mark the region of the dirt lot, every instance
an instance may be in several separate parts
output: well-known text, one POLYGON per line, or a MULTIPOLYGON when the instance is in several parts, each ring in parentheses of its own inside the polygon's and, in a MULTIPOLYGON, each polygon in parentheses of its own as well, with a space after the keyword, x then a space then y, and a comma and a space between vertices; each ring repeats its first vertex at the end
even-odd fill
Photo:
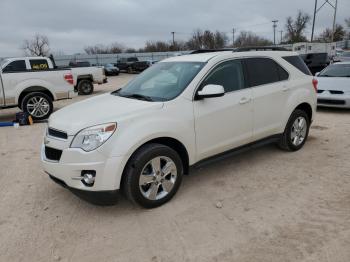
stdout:
MULTIPOLYGON (((303 150, 295 153, 284 153, 272 145, 244 153, 193 172, 184 178, 183 185, 173 200, 164 206, 154 210, 145 210, 132 205, 121 197, 117 206, 107 207, 94 206, 79 199, 68 191, 53 183, 41 169, 39 154, 45 123, 19 128, 0 128, 0 261, 185 261, 279 261, 349 262, 350 256, 350 111, 321 110, 311 130, 310 137, 303 150)), ((98 94, 115 89, 130 79, 129 75, 110 78, 110 83, 102 86, 97 86, 98 94)), ((0 121, 12 119, 17 109, 0 111, 0 121)), ((87 97, 80 97, 73 100, 56 103, 57 108, 87 97)))

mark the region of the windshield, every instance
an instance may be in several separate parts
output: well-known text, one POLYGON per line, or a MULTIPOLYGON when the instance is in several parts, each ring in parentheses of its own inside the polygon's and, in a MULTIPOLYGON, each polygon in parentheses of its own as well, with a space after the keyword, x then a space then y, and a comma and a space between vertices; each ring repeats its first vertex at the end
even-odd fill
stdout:
POLYGON ((105 67, 114 67, 114 65, 110 64, 106 64, 105 67))
POLYGON ((321 77, 350 77, 350 64, 334 64, 332 65, 331 65, 322 71, 319 75, 321 77))
POLYGON ((350 57, 350 52, 343 52, 341 55, 341 56, 346 57, 350 57))
POLYGON ((113 94, 125 97, 150 101, 168 101, 173 99, 183 92, 183 91, 203 67, 205 63, 199 62, 165 62, 156 64, 148 69, 126 85, 126 86, 119 90, 112 93, 113 94))

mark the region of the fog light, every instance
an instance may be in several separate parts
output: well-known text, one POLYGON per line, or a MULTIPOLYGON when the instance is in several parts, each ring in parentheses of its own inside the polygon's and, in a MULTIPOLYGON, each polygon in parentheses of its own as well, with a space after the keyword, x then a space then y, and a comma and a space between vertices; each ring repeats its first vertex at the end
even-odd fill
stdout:
POLYGON ((96 173, 96 171, 91 171, 85 170, 87 171, 82 171, 81 177, 82 175, 82 180, 80 180, 84 183, 83 184, 90 187, 94 185, 96 173))

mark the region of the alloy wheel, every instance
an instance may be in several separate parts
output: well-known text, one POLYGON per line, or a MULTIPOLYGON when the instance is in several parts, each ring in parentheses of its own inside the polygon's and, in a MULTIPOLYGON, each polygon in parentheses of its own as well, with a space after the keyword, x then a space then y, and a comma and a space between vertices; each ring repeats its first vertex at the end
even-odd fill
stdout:
POLYGON ((149 200, 159 200, 165 197, 171 192, 174 187, 177 177, 177 169, 175 164, 173 160, 168 157, 163 156, 159 156, 154 158, 147 163, 143 168, 139 180, 139 187, 141 192, 143 196, 149 200))

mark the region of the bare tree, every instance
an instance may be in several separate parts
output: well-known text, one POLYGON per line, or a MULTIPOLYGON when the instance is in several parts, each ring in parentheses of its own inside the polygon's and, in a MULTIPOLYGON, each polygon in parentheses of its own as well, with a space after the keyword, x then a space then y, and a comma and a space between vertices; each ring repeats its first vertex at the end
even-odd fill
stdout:
POLYGON ((252 32, 248 31, 241 31, 235 42, 235 46, 238 47, 257 46, 266 46, 274 44, 269 40, 265 38, 259 36, 252 32))
POLYGON ((350 28, 350 18, 346 18, 348 19, 345 19, 345 22, 348 28, 350 28))
POLYGON ((34 39, 26 40, 25 40, 21 49, 23 49, 25 54, 25 55, 42 56, 46 56, 48 55, 50 50, 49 46, 49 42, 48 37, 44 35, 37 34, 32 38, 34 39))
MULTIPOLYGON (((345 37, 346 33, 343 26, 339 24, 337 24, 335 29, 333 42, 334 41, 341 41, 345 37)), ((333 29, 327 28, 320 34, 321 35, 317 38, 321 41, 324 42, 330 42, 332 41, 333 29)))
POLYGON ((288 43, 302 42, 306 42, 308 40, 307 39, 304 34, 306 28, 311 19, 310 15, 299 10, 297 15, 295 19, 291 18, 293 17, 288 17, 286 21, 286 25, 285 25, 287 33, 286 32, 285 39, 286 39, 288 43))
POLYGON ((195 30, 191 38, 187 41, 187 45, 188 49, 194 50, 197 49, 217 49, 225 47, 227 43, 228 39, 225 33, 219 32, 220 31, 212 32, 209 30, 201 31, 203 30, 198 29, 196 30, 195 30))
POLYGON ((109 54, 122 53, 125 49, 125 47, 123 45, 116 42, 115 42, 108 46, 107 46, 100 44, 99 44, 92 46, 88 46, 84 48, 84 50, 86 53, 91 55, 96 54, 109 54))

